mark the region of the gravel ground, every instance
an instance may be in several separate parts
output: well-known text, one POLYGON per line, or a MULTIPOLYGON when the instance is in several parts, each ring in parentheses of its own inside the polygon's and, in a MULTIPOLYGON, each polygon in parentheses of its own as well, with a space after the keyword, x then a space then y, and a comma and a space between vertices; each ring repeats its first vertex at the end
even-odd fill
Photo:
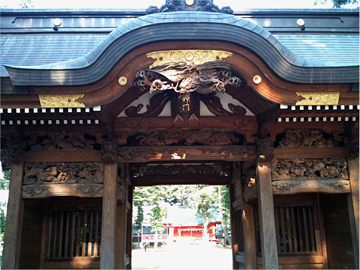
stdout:
POLYGON ((172 246, 155 249, 147 249, 147 251, 136 249, 132 251, 132 269, 138 270, 153 269, 159 269, 163 270, 170 269, 217 269, 232 270, 232 256, 231 248, 227 247, 210 245, 187 245, 173 244, 172 246))

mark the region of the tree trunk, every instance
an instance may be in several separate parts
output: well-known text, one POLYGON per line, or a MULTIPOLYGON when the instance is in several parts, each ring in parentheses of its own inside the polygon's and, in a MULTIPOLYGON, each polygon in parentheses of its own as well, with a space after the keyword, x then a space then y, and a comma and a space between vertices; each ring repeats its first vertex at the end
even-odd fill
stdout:
POLYGON ((204 224, 203 237, 203 241, 209 242, 207 241, 209 240, 208 233, 208 220, 204 220, 204 224))

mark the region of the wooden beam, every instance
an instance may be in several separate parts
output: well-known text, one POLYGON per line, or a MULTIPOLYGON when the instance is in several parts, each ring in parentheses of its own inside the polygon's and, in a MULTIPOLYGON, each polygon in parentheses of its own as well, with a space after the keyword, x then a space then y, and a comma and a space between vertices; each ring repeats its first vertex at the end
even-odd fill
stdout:
POLYGON ((83 258, 79 257, 77 258, 72 258, 71 261, 61 261, 45 262, 44 265, 44 269, 99 269, 100 265, 100 263, 99 258, 89 257, 83 258))
POLYGON ((313 193, 317 193, 317 192, 334 194, 335 193, 350 193, 350 180, 285 180, 283 181, 272 181, 272 187, 274 195, 287 195, 299 193, 305 193, 309 192, 313 193))
POLYGON ((279 159, 298 158, 314 158, 312 159, 319 158, 345 158, 346 156, 346 148, 344 147, 301 147, 297 148, 293 147, 284 147, 280 148, 275 148, 274 151, 275 158, 279 159))
POLYGON ((60 196, 64 197, 64 196, 87 197, 93 198, 96 197, 103 197, 103 184, 92 184, 49 184, 27 185, 22 186, 22 198, 42 198, 60 196))
POLYGON ((350 222, 351 231, 353 244, 353 249, 355 264, 355 268, 359 270, 359 159, 357 158, 352 159, 348 158, 348 165, 350 182, 351 188, 351 192, 348 196, 348 203, 350 222))
POLYGON ((256 171, 258 190, 259 218, 260 228, 261 250, 262 251, 263 267, 265 269, 279 269, 278 258, 276 232, 275 223, 274 206, 272 186, 271 180, 270 163, 269 161, 260 161, 257 165, 256 171))
POLYGON ((132 182, 133 186, 141 186, 164 185, 175 185, 194 184, 196 181, 196 184, 215 185, 228 185, 230 181, 230 178, 225 176, 216 176, 210 175, 212 176, 200 175, 200 176, 195 174, 191 177, 171 176, 172 175, 166 176, 156 176, 138 177, 133 179, 132 182))
POLYGON ((118 161, 126 163, 157 161, 161 160, 172 161, 195 161, 199 160, 203 161, 205 156, 207 160, 228 161, 243 161, 255 157, 255 146, 191 146, 193 147, 179 146, 170 147, 164 146, 146 146, 144 147, 121 147, 118 151, 118 161))
POLYGON ((92 150, 60 150, 58 151, 30 151, 24 153, 24 161, 27 162, 65 162, 63 161, 70 162, 90 162, 101 161, 101 156, 100 151, 92 150))
MULTIPOLYGON (((299 264, 301 267, 301 264, 323 264, 324 262, 324 256, 314 255, 310 255, 312 256, 303 256, 283 257, 279 257, 279 264, 292 264, 290 265, 299 264)), ((263 264, 263 259, 261 258, 257 258, 257 263, 259 264, 263 264)))
POLYGON ((117 201, 116 193, 117 167, 117 163, 113 163, 109 164, 104 164, 104 179, 103 202, 102 218, 101 241, 101 248, 100 269, 115 269, 115 259, 116 255, 115 252, 116 230, 116 223, 117 201))
POLYGON ((9 193, 9 198, 8 202, 6 224, 4 240, 4 247, 2 259, 2 269, 15 269, 19 268, 20 256, 21 241, 22 231, 23 217, 24 205, 22 197, 21 199, 22 189, 21 190, 22 183, 22 179, 24 167, 24 162, 17 164, 12 163, 11 167, 11 171, 9 193))

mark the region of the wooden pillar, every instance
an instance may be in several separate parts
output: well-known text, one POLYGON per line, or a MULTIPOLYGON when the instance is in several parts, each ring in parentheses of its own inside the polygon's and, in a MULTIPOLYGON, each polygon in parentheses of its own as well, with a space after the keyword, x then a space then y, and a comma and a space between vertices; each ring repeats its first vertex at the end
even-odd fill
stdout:
POLYGON ((270 162, 268 161, 259 161, 256 170, 258 190, 259 217, 260 229, 261 250, 262 252, 263 269, 279 269, 278 261, 278 257, 277 244, 275 222, 274 207, 272 187, 271 179, 270 162))
POLYGON ((117 239, 116 246, 117 246, 116 251, 117 255, 116 262, 116 269, 125 269, 126 267, 126 236, 127 214, 127 205, 126 201, 122 204, 117 206, 117 226, 116 231, 117 229, 117 236, 116 234, 117 239))
POLYGON ((244 230, 245 252, 245 269, 257 269, 257 262, 256 241, 255 224, 253 204, 243 201, 243 215, 242 219, 243 219, 244 230))
POLYGON ((127 193, 128 193, 127 213, 127 256, 126 260, 128 261, 126 267, 126 269, 131 269, 132 267, 132 230, 133 232, 132 223, 132 215, 133 195, 133 190, 132 186, 129 186, 128 189, 127 193))
POLYGON ((235 210, 233 206, 233 202, 235 201, 234 190, 234 185, 232 184, 231 183, 229 192, 230 202, 230 211, 231 229, 231 233, 232 251, 233 265, 233 269, 239 269, 239 264, 236 260, 236 256, 238 252, 238 247, 236 231, 236 227, 237 225, 235 219, 235 210))
POLYGON ((124 164, 119 163, 121 171, 118 181, 122 188, 122 190, 118 189, 118 195, 124 199, 118 203, 117 208, 116 225, 117 223, 116 232, 116 254, 117 254, 115 263, 116 269, 126 269, 127 261, 126 255, 127 253, 127 223, 128 199, 129 201, 128 192, 128 184, 126 180, 127 175, 126 170, 124 164))
POLYGON ((351 159, 349 157, 348 162, 349 176, 350 180, 351 192, 348 196, 348 203, 350 222, 351 231, 353 244, 353 248, 355 263, 355 268, 359 270, 359 159, 355 158, 351 159))
POLYGON ((115 253, 116 231, 116 225, 117 202, 116 191, 117 169, 117 163, 104 164, 104 181, 103 194, 102 219, 101 242, 101 246, 100 269, 115 269, 115 259, 116 255, 115 253))
POLYGON ((256 269, 257 267, 256 241, 253 205, 244 201, 243 196, 243 192, 241 178, 241 166, 233 172, 230 188, 231 221, 232 231, 233 257, 233 269, 256 269), (241 210, 241 215, 236 217, 235 213, 237 213, 241 210), (243 233, 240 237, 236 233, 243 233), (236 228, 240 226, 242 228, 236 228), (237 241, 243 241, 240 243, 237 241))
POLYGON ((15 269, 19 268, 20 257, 21 239, 22 233, 23 211, 24 208, 22 196, 22 183, 24 162, 19 163, 11 165, 11 171, 9 193, 9 198, 8 202, 6 224, 4 242, 4 247, 2 259, 2 269, 15 269))

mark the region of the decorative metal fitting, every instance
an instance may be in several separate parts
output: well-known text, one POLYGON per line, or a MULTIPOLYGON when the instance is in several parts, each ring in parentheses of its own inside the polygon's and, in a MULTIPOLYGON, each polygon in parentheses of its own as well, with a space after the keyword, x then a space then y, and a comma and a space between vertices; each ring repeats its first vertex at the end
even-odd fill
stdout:
POLYGON ((53 21, 54 26, 58 27, 59 26, 62 24, 62 19, 58 18, 55 18, 53 21))
POLYGON ((299 27, 304 27, 305 26, 305 22, 304 19, 299 18, 296 22, 299 27))
POLYGON ((262 79, 260 75, 255 75, 253 78, 253 82, 257 85, 261 83, 262 81, 262 79))
POLYGON ((127 78, 123 76, 121 76, 118 81, 120 85, 125 86, 127 83, 127 78))

